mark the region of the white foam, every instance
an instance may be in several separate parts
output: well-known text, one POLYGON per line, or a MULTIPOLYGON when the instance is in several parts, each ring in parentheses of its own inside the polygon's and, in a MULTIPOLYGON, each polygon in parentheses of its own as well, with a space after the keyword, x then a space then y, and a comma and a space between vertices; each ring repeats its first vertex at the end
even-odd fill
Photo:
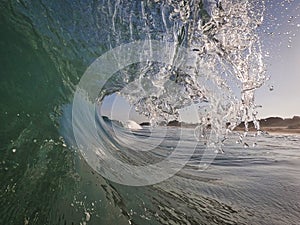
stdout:
POLYGON ((125 127, 130 129, 133 130, 138 130, 142 129, 142 126, 141 126, 137 123, 135 121, 129 120, 125 123, 125 127))

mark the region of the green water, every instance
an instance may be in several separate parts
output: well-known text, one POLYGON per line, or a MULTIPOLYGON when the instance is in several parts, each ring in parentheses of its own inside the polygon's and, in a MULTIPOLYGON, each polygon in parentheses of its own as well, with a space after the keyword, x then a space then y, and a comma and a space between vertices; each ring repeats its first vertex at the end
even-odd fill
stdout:
POLYGON ((59 205, 64 194, 73 189, 75 185, 74 180, 70 176, 73 170, 73 157, 71 152, 62 146, 55 124, 52 119, 55 113, 55 108, 62 100, 60 90, 62 81, 59 73, 38 40, 32 35, 29 36, 31 28, 27 27, 25 31, 1 13, 0 28, 1 32, 0 41, 0 62, 1 72, 0 95, 0 122, 1 126, 0 141, 1 145, 0 162, 0 176, 1 180, 0 189, 0 224, 22 224, 26 217, 36 224, 44 224, 51 219, 53 205, 59 205), (32 42, 38 43, 35 49, 32 42))
POLYGON ((70 84, 64 84, 62 79, 63 75, 57 68, 46 51, 39 36, 35 35, 33 28, 26 21, 14 20, 9 13, 7 8, 1 8, 0 27, 1 32, 0 41, 0 132, 0 224, 26 224, 26 220, 31 224, 59 224, 63 224, 66 219, 60 217, 67 213, 72 221, 81 221, 84 212, 75 212, 81 207, 72 207, 73 197, 80 186, 84 184, 79 175, 74 172, 74 153, 64 146, 61 137, 59 136, 57 119, 60 113, 59 106, 65 102, 70 90, 70 84))
MULTIPOLYGON (((85 52, 85 56, 78 56, 73 42, 68 43, 68 46, 60 45, 63 41, 64 33, 59 34, 60 42, 50 37, 57 31, 47 32, 47 25, 37 32, 36 28, 39 24, 39 20, 33 21, 21 11, 16 10, 16 2, 1 2, 0 7, 0 123, 0 224, 12 225, 21 224, 50 224, 78 224, 86 222, 90 224, 128 224, 130 210, 135 207, 139 210, 138 202, 143 203, 142 197, 134 197, 135 206, 126 207, 133 204, 130 200, 124 203, 120 195, 109 182, 92 172, 79 157, 78 153, 66 146, 59 132, 60 126, 59 122, 62 112, 62 106, 71 102, 74 88, 90 61, 98 55, 98 53, 85 52)), ((123 188, 125 195, 136 194, 136 189, 123 188)), ((39 12, 36 8, 36 14, 29 15, 38 17, 39 12)), ((95 51, 100 50, 99 45, 95 51)), ((20 4, 25 4, 22 0, 20 4)), ((79 49, 83 50, 82 45, 79 49)))

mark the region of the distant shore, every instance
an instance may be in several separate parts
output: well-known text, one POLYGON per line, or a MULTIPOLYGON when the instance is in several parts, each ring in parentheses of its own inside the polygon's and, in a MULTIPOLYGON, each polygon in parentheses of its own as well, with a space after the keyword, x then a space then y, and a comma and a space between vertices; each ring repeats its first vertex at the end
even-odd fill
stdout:
MULTIPOLYGON (((266 132, 273 134, 277 133, 280 134, 300 134, 300 116, 294 116, 293 118, 289 118, 285 119, 278 117, 271 117, 264 119, 259 120, 260 124, 260 130, 266 132)), ((174 121, 170 121, 172 122, 169 122, 168 126, 193 128, 194 127, 198 125, 196 124, 189 124, 182 122, 174 121)), ((254 126, 253 122, 249 122, 248 125, 249 132, 255 132, 257 131, 254 126)), ((245 131, 245 128, 244 123, 242 123, 233 130, 235 131, 245 131)))
MULTIPOLYGON (((270 117, 265 119, 261 119, 259 122, 260 122, 260 129, 263 131, 270 133, 290 134, 299 134, 300 132, 300 117, 298 116, 294 116, 293 118, 289 118, 285 119, 278 117, 270 117)), ((256 131, 252 122, 250 122, 249 125, 249 131, 256 131)), ((240 124, 236 129, 237 130, 244 130, 244 124, 240 124)))
MULTIPOLYGON (((260 124, 260 130, 272 134, 278 133, 279 134, 300 134, 300 116, 295 116, 292 118, 285 119, 278 117, 271 117, 264 119, 259 120, 260 124)), ((180 122, 176 120, 172 121, 170 121, 166 126, 173 127, 195 128, 198 124, 180 122)), ((243 132, 245 129, 244 123, 239 124, 234 130, 235 131, 243 132)), ((248 124, 248 128, 249 132, 255 132, 257 131, 254 126, 253 122, 249 122, 248 124)), ((145 122, 138 124, 141 126, 150 126, 150 122, 145 122)), ((103 115, 103 120, 112 122, 111 121, 108 117, 104 116, 103 115)), ((122 123, 118 121, 112 120, 113 122, 122 126, 122 123)))

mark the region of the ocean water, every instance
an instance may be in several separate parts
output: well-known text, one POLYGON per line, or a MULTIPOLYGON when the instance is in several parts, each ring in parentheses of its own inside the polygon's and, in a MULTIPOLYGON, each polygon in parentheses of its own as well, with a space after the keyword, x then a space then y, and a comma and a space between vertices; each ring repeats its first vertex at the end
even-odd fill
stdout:
MULTIPOLYGON (((234 13, 237 8, 247 24, 236 20, 227 27, 214 26, 221 23, 216 15, 221 10, 214 1, 196 1, 188 4, 178 1, 8 1, 0 2, 0 212, 0 224, 50 224, 101 224, 106 225, 141 224, 299 224, 300 215, 300 152, 300 138, 296 135, 267 135, 255 136, 251 134, 243 138, 237 133, 227 135, 227 140, 223 142, 224 133, 223 118, 233 126, 245 115, 256 117, 253 103, 252 90, 259 87, 265 80, 263 60, 257 28, 266 6, 257 1, 224 1, 224 11, 232 13, 232 18, 237 18, 234 13), (100 77, 98 82, 107 81, 94 102, 99 108, 104 97, 117 92, 129 101, 140 112, 153 118, 154 127, 132 132, 102 119, 101 115, 74 114, 74 98, 78 85, 86 70, 98 57, 120 45, 131 43, 136 40, 152 40, 176 43, 185 48, 195 47, 190 56, 197 59, 194 69, 203 64, 202 81, 207 87, 197 86, 195 71, 190 70, 190 76, 160 64, 142 63, 118 72, 108 81, 100 77), (195 100, 200 106, 199 117, 213 117, 212 135, 204 129, 208 124, 204 122, 197 128, 168 128, 155 125, 178 118, 178 108, 191 104, 195 100), (155 173, 142 174, 132 172, 141 184, 157 178, 163 180, 149 185, 123 185, 137 179, 129 180, 118 171, 113 170, 112 156, 125 163, 123 173, 130 171, 128 165, 143 166, 163 161, 176 151, 173 165, 155 173), (90 129, 79 133, 87 127, 90 118, 97 119, 95 125, 99 139, 95 139, 90 129), (142 91, 135 81, 142 79, 143 96, 140 91, 130 92, 134 87, 142 91), (241 113, 239 101, 242 97, 246 104, 241 113), (161 94, 160 90, 171 90, 175 87, 176 92, 169 92, 161 94), (246 66, 253 72, 245 75, 246 66), (207 23, 212 18, 219 23, 207 23), (228 40, 220 37, 232 34, 228 40), (203 50, 199 56, 192 55, 203 50), (169 81, 176 81, 173 87, 169 81), (248 40, 250 34, 255 39, 248 40), (232 54, 225 53, 230 49, 232 54)), ((169 55, 179 64, 183 62, 175 51, 169 55)), ((83 101, 78 109, 89 109, 88 101, 83 101)), ((287 6, 291 8, 300 3, 293 1, 287 6)))

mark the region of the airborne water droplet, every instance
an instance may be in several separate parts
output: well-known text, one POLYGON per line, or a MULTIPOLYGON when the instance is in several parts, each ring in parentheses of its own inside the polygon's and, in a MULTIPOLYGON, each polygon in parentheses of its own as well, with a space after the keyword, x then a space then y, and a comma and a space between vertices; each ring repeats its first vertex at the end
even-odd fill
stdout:
POLYGON ((86 212, 85 211, 86 218, 84 219, 88 222, 89 221, 91 216, 90 217, 90 213, 86 212))

